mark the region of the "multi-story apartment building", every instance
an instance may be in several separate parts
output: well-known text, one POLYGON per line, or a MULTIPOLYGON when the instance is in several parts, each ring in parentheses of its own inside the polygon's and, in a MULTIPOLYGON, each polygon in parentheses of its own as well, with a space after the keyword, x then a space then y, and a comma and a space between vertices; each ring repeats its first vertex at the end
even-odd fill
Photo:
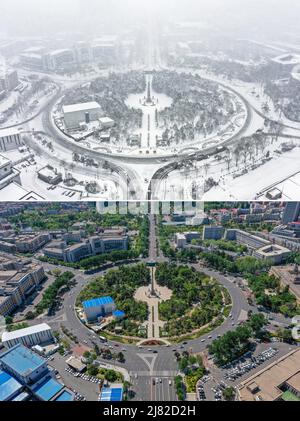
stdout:
POLYGON ((210 225, 212 226, 205 226, 203 230, 203 240, 219 240, 223 238, 225 230, 222 226, 220 226, 214 225, 216 226, 210 225))
POLYGON ((33 253, 42 247, 51 240, 51 235, 48 233, 34 233, 30 234, 26 233, 27 234, 22 234, 16 235, 14 234, 10 236, 2 238, 2 248, 4 243, 9 243, 15 246, 17 252, 22 253, 33 253))
POLYGON ((300 213, 300 202, 289 202, 287 203, 282 216, 282 222, 285 226, 286 225, 290 222, 294 222, 298 220, 300 213))
POLYGON ((21 147, 23 144, 20 133, 17 129, 12 128, 10 129, 6 129, 0 130, 0 151, 3 152, 9 151, 21 147))
POLYGON ((16 70, 6 70, 2 69, 0 69, 0 91, 10 92, 11 91, 16 88, 19 84, 18 74, 16 70))
POLYGON ((128 235, 116 235, 107 237, 104 235, 97 236, 91 237, 83 242, 82 242, 69 246, 61 244, 61 247, 56 246, 48 247, 44 248, 44 255, 49 258, 55 259, 62 260, 66 262, 76 262, 81 260, 87 257, 97 255, 97 254, 108 253, 115 250, 128 250, 128 235))
POLYGON ((61 49, 52 51, 45 56, 46 66, 48 70, 54 71, 67 68, 72 65, 75 64, 75 54, 73 50, 65 48, 66 49, 61 49))
POLYGON ((247 246, 248 248, 253 249, 257 249, 261 247, 266 246, 270 244, 270 242, 262 238, 257 236, 241 230, 231 230, 231 234, 229 235, 236 235, 234 236, 236 237, 232 239, 235 240, 238 244, 242 244, 247 246))
POLYGON ((8 242, 2 241, 0 241, 0 251, 8 253, 15 253, 17 252, 17 248, 16 245, 8 242))
POLYGON ((21 269, 7 270, 0 270, 0 315, 5 316, 12 313, 15 309, 21 305, 46 277, 43 267, 35 264, 31 264, 29 265, 24 265, 21 269))

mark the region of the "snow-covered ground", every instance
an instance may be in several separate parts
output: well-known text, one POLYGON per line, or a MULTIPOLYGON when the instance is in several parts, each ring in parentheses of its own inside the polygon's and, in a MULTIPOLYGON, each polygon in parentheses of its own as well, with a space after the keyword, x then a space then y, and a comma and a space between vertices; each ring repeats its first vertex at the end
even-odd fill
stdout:
MULTIPOLYGON (((143 105, 143 101, 147 96, 147 88, 143 94, 133 94, 128 97, 126 104, 129 108, 133 108, 142 110, 143 114, 142 125, 141 129, 137 129, 135 134, 142 135, 142 139, 141 148, 145 153, 145 150, 157 150, 156 145, 156 136, 161 136, 163 129, 157 128, 155 121, 155 110, 160 111, 172 105, 172 99, 164 94, 160 94, 151 89, 151 96, 153 99, 155 105, 143 105), (148 132, 149 134, 149 140, 148 137, 148 132)), ((146 85, 150 84, 152 87, 152 76, 147 75, 146 80, 146 85)))

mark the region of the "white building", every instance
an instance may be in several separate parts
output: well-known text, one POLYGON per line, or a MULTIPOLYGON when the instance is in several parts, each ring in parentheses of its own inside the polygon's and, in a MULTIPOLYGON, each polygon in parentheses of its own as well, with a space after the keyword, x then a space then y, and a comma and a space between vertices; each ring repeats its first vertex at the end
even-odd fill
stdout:
POLYGON ((93 62, 92 61, 93 58, 92 49, 89 43, 88 42, 80 41, 75 44, 75 53, 76 61, 80 64, 93 62))
POLYGON ((285 260, 289 255, 291 252, 288 248, 278 245, 270 244, 268 245, 260 248, 254 251, 253 255, 259 259, 268 260, 272 262, 272 264, 279 264, 285 260))
POLYGON ((115 125, 115 121, 112 119, 108 117, 103 117, 99 119, 99 123, 100 123, 102 129, 107 129, 111 128, 115 125))
POLYGON ((71 49, 58 49, 60 50, 56 50, 52 51, 45 56, 46 63, 48 70, 55 71, 61 69, 67 68, 75 63, 75 54, 73 50, 71 49))
POLYGON ((186 247, 187 243, 186 236, 184 234, 180 233, 176 233, 175 237, 175 241, 177 248, 182 249, 186 247))
POLYGON ((82 103, 70 105, 63 106, 63 113, 64 117, 65 125, 67 129, 76 129, 80 127, 80 123, 88 123, 92 121, 98 121, 101 116, 101 109, 100 105, 96 102, 90 102, 86 103, 82 103))
POLYGON ((19 343, 27 347, 31 347, 35 345, 39 345, 52 342, 54 341, 54 339, 50 326, 44 323, 38 325, 15 331, 11 332, 4 332, 2 335, 2 341, 6 348, 11 348, 19 343))
MULTIPOLYGON (((1 155, 0 156, 0 190, 4 189, 7 186, 14 182, 18 183, 16 184, 21 184, 20 175, 19 171, 14 168, 12 164, 12 161, 5 157, 1 155)), ((7 200, 6 196, 2 196, 7 200)))
POLYGON ((0 92, 3 91, 9 92, 16 88, 19 84, 18 74, 16 70, 6 70, 2 68, 2 70, 0 67, 0 92))

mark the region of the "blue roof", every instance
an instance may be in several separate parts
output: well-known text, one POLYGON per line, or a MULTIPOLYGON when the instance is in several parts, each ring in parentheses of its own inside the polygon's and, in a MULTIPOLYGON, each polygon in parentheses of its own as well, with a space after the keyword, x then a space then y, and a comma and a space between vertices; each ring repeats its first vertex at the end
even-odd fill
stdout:
POLYGON ((64 391, 54 400, 57 401, 71 401, 73 400, 73 396, 70 392, 66 391, 64 391))
POLYGON ((16 345, 4 353, 0 355, 0 360, 9 368, 17 373, 22 376, 29 374, 33 371, 45 364, 46 360, 36 354, 32 351, 20 344, 16 345))
POLYGON ((111 304, 115 302, 114 301, 112 297, 106 296, 108 297, 101 297, 93 299, 86 301, 83 302, 83 307, 85 308, 89 308, 102 306, 107 304, 111 304))
POLYGON ((34 388, 33 389, 34 394, 39 398, 44 401, 48 401, 52 399, 56 394, 62 390, 64 386, 60 383, 59 383, 55 380, 49 376, 47 376, 44 381, 34 388))
POLYGON ((4 401, 9 400, 22 389, 22 385, 15 379, 12 376, 5 372, 0 370, 0 401, 4 401))
POLYGON ((103 388, 102 391, 100 401, 122 401, 123 397, 123 389, 121 388, 103 388))
POLYGON ((121 318, 125 317, 125 312, 124 312, 120 310, 117 310, 113 312, 113 316, 117 318, 121 318))
POLYGON ((23 392, 21 393, 11 400, 14 401, 24 401, 29 398, 29 394, 27 392, 23 392))

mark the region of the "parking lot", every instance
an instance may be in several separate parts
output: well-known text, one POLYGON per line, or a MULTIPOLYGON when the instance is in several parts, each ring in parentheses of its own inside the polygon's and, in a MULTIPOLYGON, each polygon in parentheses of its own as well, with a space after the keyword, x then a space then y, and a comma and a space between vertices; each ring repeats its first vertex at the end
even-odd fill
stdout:
POLYGON ((280 342, 276 342, 272 343, 263 343, 257 344, 256 350, 243 356, 238 360, 233 363, 222 368, 215 367, 211 368, 209 375, 203 377, 197 386, 197 396, 198 400, 218 401, 223 400, 222 395, 222 390, 227 387, 232 387, 236 389, 241 382, 258 372, 286 354, 296 346, 294 346, 280 342))
POLYGON ((229 380, 234 381, 241 377, 245 374, 251 371, 273 357, 278 353, 278 349, 274 347, 270 347, 259 354, 255 356, 249 352, 249 357, 248 355, 234 363, 235 364, 230 364, 223 368, 229 369, 224 373, 224 378, 229 380))
POLYGON ((55 356, 49 358, 48 365, 54 368, 57 372, 56 376, 59 381, 62 382, 76 394, 77 394, 77 400, 97 401, 99 394, 99 382, 90 381, 93 379, 86 379, 81 376, 76 376, 76 373, 70 371, 65 369, 68 367, 65 361, 67 357, 63 357, 58 354, 53 355, 55 356))

